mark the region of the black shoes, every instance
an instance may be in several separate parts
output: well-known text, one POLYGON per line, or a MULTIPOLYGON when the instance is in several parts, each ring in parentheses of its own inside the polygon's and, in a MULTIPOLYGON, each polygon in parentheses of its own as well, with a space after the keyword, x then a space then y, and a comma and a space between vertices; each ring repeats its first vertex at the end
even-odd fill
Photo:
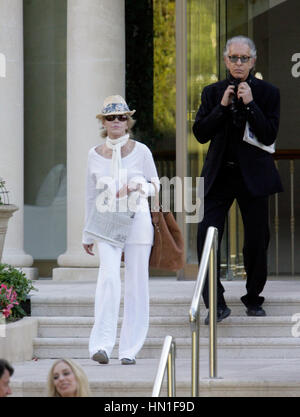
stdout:
POLYGON ((124 365, 135 365, 136 363, 135 359, 123 358, 121 360, 121 364, 124 365))
MULTIPOLYGON (((247 316, 258 317, 262 317, 266 316, 266 313, 264 309, 260 306, 248 306, 246 312, 247 316)), ((218 307, 217 310, 217 322, 220 322, 231 314, 231 310, 226 306, 224 307, 218 307)), ((206 318, 205 319, 205 325, 209 325, 209 311, 208 314, 206 318)))
POLYGON ((103 350, 99 350, 99 351, 95 353, 92 357, 92 360, 99 362, 101 364, 107 364, 109 363, 109 359, 105 351, 103 350))
POLYGON ((248 306, 246 312, 247 315, 250 316, 258 317, 262 317, 266 316, 266 313, 264 309, 260 306, 248 306))
MULTIPOLYGON (((221 322, 222 320, 226 318, 231 314, 231 310, 226 306, 222 307, 218 307, 217 310, 217 322, 221 322)), ((208 325, 209 323, 209 311, 208 314, 205 320, 205 325, 208 325)))

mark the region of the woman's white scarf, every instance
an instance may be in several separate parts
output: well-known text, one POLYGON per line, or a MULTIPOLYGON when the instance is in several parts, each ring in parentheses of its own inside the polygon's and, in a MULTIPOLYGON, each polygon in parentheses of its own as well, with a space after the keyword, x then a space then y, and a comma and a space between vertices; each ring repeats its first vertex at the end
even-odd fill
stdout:
POLYGON ((117 139, 110 139, 107 135, 106 140, 106 146, 112 150, 111 175, 114 180, 120 180, 120 175, 122 166, 121 149, 127 142, 129 139, 129 134, 127 134, 117 139))

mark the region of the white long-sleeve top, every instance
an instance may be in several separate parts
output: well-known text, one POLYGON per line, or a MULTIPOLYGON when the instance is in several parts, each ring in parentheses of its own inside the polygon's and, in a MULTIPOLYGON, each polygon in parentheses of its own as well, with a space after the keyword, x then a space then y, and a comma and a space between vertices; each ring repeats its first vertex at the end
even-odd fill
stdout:
MULTIPOLYGON (((155 182, 158 191, 160 184, 156 168, 151 151, 147 146, 139 142, 135 141, 135 145, 132 151, 126 156, 122 158, 122 170, 127 170, 127 182, 130 186, 131 184, 138 183, 142 185, 142 193, 140 193, 141 201, 140 205, 142 209, 138 210, 135 215, 129 236, 127 237, 126 244, 153 244, 154 233, 147 197, 155 195, 155 188, 150 182, 155 182)), ((86 185, 85 224, 86 224, 93 205, 96 204, 96 198, 98 194, 96 186, 98 182, 102 178, 111 176, 111 159, 102 156, 96 152, 97 145, 90 149, 88 156, 86 185)), ((84 244, 89 244, 94 243, 95 237, 84 230, 82 240, 84 244)))

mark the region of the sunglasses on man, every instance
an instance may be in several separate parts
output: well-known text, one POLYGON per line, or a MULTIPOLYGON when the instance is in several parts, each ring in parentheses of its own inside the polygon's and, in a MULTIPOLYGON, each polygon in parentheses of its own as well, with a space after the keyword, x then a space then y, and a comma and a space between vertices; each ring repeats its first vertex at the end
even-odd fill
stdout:
POLYGON ((105 120, 109 121, 110 122, 115 120, 116 118, 119 121, 124 122, 128 120, 128 117, 125 115, 107 115, 106 117, 105 115, 105 120))
POLYGON ((237 63, 239 59, 241 62, 242 63, 247 63, 251 58, 251 56, 245 56, 247 55, 242 56, 232 55, 227 57, 230 59, 228 60, 233 63, 237 63))

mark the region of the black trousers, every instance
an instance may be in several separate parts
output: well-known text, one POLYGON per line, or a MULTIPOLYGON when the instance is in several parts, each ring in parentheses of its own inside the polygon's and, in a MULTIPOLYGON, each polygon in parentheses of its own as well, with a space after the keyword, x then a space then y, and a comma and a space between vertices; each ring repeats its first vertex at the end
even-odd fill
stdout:
MULTIPOLYGON (((241 212, 244 228, 244 244, 243 249, 244 265, 247 276, 246 287, 247 292, 241 299, 246 306, 261 306, 264 300, 259 294, 263 291, 267 278, 267 251, 270 237, 269 228, 269 212, 268 208, 269 196, 253 197, 248 191, 244 183, 241 172, 237 166, 233 167, 224 166, 220 171, 211 189, 205 198, 204 203, 204 217, 202 222, 198 226, 197 247, 199 264, 200 262, 203 248, 208 227, 213 226, 217 228, 219 237, 218 248, 220 248, 226 216, 234 200, 237 200, 241 212)), ((220 250, 218 250, 217 261, 217 296, 218 308, 226 305, 223 293, 225 291, 220 279, 220 250)), ((208 279, 206 278, 203 294, 204 301, 207 308, 209 299, 208 288, 208 279)))

